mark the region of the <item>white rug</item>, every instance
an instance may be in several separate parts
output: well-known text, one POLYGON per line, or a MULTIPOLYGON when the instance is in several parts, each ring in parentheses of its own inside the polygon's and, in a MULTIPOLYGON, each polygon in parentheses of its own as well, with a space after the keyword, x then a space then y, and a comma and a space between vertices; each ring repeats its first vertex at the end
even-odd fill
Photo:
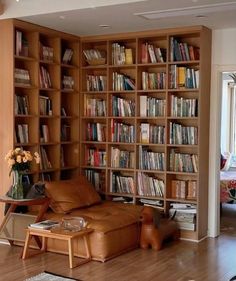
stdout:
POLYGON ((41 273, 37 275, 27 279, 24 280, 27 281, 71 281, 75 280, 73 281, 78 281, 78 279, 74 279, 69 277, 65 277, 51 273, 47 272, 42 272, 44 273, 41 273))

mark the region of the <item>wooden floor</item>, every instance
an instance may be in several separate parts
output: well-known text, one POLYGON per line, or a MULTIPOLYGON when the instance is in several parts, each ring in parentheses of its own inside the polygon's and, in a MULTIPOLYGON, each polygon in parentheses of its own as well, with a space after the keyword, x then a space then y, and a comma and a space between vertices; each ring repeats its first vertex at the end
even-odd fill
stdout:
POLYGON ((221 235, 215 239, 210 238, 205 240, 200 243, 195 243, 183 241, 173 242, 166 243, 164 249, 158 252, 151 250, 145 250, 137 249, 106 262, 102 263, 93 261, 72 270, 68 266, 68 256, 64 255, 49 253, 35 256, 23 261, 20 258, 22 248, 17 246, 10 247, 9 245, 0 244, 0 280, 9 281, 22 281, 30 277, 38 274, 46 270, 54 273, 76 278, 85 281, 187 281, 229 281, 232 276, 236 275, 236 204, 232 205, 226 204, 223 208, 221 219, 221 235))
POLYGON ((71 277, 77 278, 83 281, 135 281, 139 280, 146 281, 205 281, 228 281, 232 276, 236 275, 236 232, 235 235, 222 234, 218 239, 207 239, 200 243, 195 243, 183 241, 167 243, 164 249, 158 252, 151 250, 145 250, 137 249, 113 259, 105 263, 95 262, 93 261, 78 268, 73 269, 69 269, 68 264, 68 256, 58 254, 46 253, 41 255, 37 255, 23 261, 20 259, 21 247, 15 246, 11 247, 0 243, 0 280, 9 281, 20 281, 44 271, 45 270, 71 277))

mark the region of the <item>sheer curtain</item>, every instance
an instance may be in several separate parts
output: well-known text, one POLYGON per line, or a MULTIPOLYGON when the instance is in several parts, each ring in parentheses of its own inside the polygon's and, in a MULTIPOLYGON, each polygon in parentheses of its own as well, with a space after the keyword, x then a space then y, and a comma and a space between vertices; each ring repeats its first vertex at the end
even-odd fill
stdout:
POLYGON ((236 152, 236 84, 234 83, 229 83, 229 103, 230 101, 229 108, 230 112, 229 129, 229 152, 233 153, 235 156, 236 152))

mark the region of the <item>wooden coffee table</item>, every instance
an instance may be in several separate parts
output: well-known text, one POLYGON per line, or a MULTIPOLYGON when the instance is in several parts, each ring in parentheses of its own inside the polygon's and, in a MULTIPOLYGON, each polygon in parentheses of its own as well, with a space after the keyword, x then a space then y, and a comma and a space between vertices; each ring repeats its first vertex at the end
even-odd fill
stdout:
POLYGON ((26 259, 28 256, 28 251, 30 244, 31 237, 34 236, 41 237, 42 239, 42 246, 40 249, 39 253, 46 252, 47 250, 47 239, 50 238, 69 241, 68 242, 69 260, 69 267, 72 268, 81 265, 90 261, 91 259, 91 255, 88 240, 88 236, 92 231, 93 233, 93 229, 87 228, 80 231, 73 232, 71 231, 67 231, 63 229, 59 229, 45 230, 33 228, 28 228, 27 231, 25 243, 23 251, 22 259, 26 259), (79 238, 77 237, 82 237, 84 241, 86 252, 86 257, 83 261, 77 262, 75 265, 74 260, 74 239, 79 238))

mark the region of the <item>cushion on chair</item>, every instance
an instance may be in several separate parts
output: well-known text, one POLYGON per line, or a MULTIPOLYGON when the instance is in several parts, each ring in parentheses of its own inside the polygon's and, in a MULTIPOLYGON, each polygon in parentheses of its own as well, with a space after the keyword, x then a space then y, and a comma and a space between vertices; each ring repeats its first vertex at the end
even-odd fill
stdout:
POLYGON ((91 183, 89 182, 85 176, 80 175, 80 176, 74 179, 46 182, 46 195, 51 199, 50 206, 55 213, 68 213, 74 209, 79 208, 90 206, 101 202, 101 198, 95 190, 91 183))

